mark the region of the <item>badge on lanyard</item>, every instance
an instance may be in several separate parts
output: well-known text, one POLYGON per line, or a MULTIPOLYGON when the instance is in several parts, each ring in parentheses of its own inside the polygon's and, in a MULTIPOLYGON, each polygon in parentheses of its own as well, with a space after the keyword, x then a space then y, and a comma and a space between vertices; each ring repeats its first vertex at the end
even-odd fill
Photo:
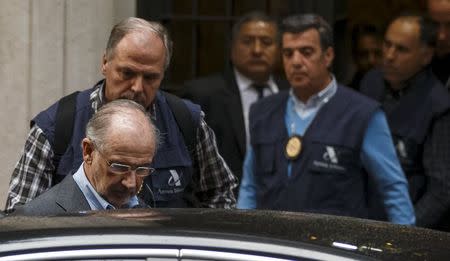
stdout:
POLYGON ((302 148, 302 137, 298 135, 294 135, 290 137, 289 138, 286 143, 285 148, 285 154, 286 158, 290 160, 294 160, 297 159, 301 152, 302 148))

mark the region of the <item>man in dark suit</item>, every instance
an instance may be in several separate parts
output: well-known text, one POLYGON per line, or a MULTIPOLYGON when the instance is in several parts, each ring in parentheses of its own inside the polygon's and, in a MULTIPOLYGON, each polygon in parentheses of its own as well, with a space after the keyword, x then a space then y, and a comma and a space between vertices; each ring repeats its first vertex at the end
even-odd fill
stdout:
POLYGON ((71 212, 95 210, 143 207, 145 206, 136 196, 142 187, 144 178, 154 171, 150 165, 155 154, 159 138, 156 129, 142 106, 132 101, 119 99, 106 104, 90 119, 86 128, 86 136, 82 141, 83 162, 74 175, 67 175, 63 181, 17 210, 15 213, 26 215, 54 215, 71 212))
POLYGON ((276 78, 273 74, 278 61, 279 54, 277 34, 278 28, 275 20, 260 12, 252 12, 241 17, 233 27, 231 43, 231 64, 224 72, 215 74, 186 83, 184 89, 184 97, 190 99, 201 106, 206 115, 206 121, 216 134, 219 151, 235 175, 240 178, 242 174, 242 166, 248 140, 248 113, 251 104, 260 98, 276 93, 280 90, 289 88, 286 80, 276 78))

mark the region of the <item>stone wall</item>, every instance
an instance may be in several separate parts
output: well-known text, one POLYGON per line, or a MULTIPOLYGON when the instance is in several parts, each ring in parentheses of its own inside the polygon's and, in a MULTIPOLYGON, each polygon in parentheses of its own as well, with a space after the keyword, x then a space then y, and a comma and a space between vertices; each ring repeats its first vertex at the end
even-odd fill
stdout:
POLYGON ((23 148, 26 136, 29 129, 29 121, 35 114, 44 109, 61 97, 74 91, 88 88, 101 78, 100 69, 101 59, 109 33, 114 23, 126 17, 135 15, 136 2, 132 0, 37 0, 0 0, 0 83, 2 92, 0 96, 0 136, 3 143, 0 147, 0 209, 3 209, 11 174, 23 148))

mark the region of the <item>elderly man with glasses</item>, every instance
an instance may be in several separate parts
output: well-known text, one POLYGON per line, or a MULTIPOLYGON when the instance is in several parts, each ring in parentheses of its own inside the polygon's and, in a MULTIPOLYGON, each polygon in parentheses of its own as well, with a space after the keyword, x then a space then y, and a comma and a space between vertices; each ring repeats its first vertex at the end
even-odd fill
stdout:
POLYGON ((90 119, 86 128, 86 135, 82 142, 83 162, 76 173, 68 176, 60 183, 38 197, 17 210, 17 214, 34 215, 52 215, 70 212, 110 209, 147 207, 137 196, 143 185, 143 179, 154 171, 151 165, 159 139, 158 132, 142 106, 132 101, 119 99, 111 102, 100 108, 98 112, 90 119))

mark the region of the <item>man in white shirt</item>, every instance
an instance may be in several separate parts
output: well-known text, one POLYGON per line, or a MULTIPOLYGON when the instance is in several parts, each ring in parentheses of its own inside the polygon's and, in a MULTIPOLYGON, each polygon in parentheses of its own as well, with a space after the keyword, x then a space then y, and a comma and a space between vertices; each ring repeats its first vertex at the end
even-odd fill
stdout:
POLYGON ((241 17, 234 25, 232 31, 230 64, 225 71, 187 82, 184 88, 184 97, 191 100, 201 106, 206 115, 205 119, 216 135, 219 151, 236 177, 241 178, 243 160, 248 142, 248 116, 250 105, 259 99, 274 94, 283 89, 287 89, 289 85, 284 78, 278 77, 275 73, 279 59, 278 28, 276 21, 263 13, 257 12, 252 12, 241 17))

